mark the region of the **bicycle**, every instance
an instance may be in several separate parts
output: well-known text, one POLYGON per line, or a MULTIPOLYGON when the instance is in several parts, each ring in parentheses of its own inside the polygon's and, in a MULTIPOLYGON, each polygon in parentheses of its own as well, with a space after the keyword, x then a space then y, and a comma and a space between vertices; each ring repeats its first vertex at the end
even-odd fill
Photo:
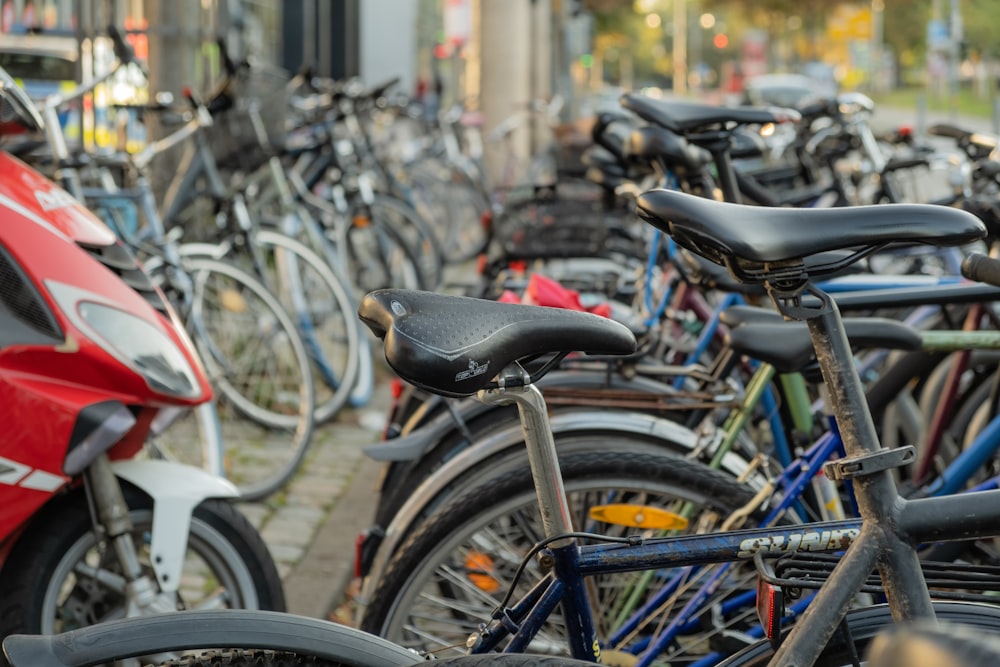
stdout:
MULTIPOLYGON (((201 232, 208 242, 185 243, 179 248, 183 256, 230 260, 260 279, 293 317, 306 346, 316 380, 317 396, 314 417, 318 423, 331 420, 346 402, 357 377, 361 352, 357 328, 348 314, 354 311, 347 284, 325 259, 292 236, 303 223, 298 217, 299 211, 283 208, 268 227, 263 226, 264 217, 250 206, 252 195, 266 185, 278 191, 280 204, 287 203, 288 194, 283 170, 272 146, 277 138, 271 139, 257 110, 260 101, 246 96, 237 84, 242 80, 234 69, 225 85, 212 99, 202 103, 193 97, 189 98, 199 123, 182 143, 186 149, 165 195, 160 215, 166 224, 201 232), (219 161, 239 159, 238 178, 224 179, 219 161), (254 166, 248 174, 245 165, 254 166), (245 95, 236 97, 238 89, 245 95)), ((265 424, 282 424, 282 420, 269 420, 267 415, 253 415, 265 424)))
MULTIPOLYGON (((653 327, 660 321, 668 307, 671 312, 694 312, 703 324, 689 353, 673 367, 656 363, 657 336, 643 341, 641 352, 606 363, 566 360, 538 384, 554 412, 549 416, 560 448, 584 436, 624 443, 660 443, 668 450, 688 454, 706 462, 746 437, 741 428, 758 407, 768 423, 775 458, 782 468, 792 462, 792 441, 797 433, 801 443, 815 433, 805 385, 790 374, 791 368, 780 370, 783 389, 776 398, 766 388, 776 376, 775 368, 763 363, 753 379, 746 380, 743 401, 736 400, 730 377, 734 360, 704 368, 698 365, 709 345, 725 331, 727 306, 744 302, 739 293, 730 293, 717 303, 714 311, 697 290, 674 284, 675 297, 647 307, 653 327), (701 417, 712 410, 730 410, 737 407, 743 421, 707 426, 701 417), (671 386, 663 373, 676 375, 683 383, 671 386), (711 394, 720 392, 728 397, 716 400, 711 394), (603 407, 587 411, 587 404, 603 407)), ((374 574, 366 584, 365 596, 414 526, 460 487, 477 486, 483 469, 494 470, 501 459, 524 461, 515 411, 485 405, 471 398, 459 402, 433 396, 397 425, 403 436, 366 448, 370 457, 388 462, 375 523, 366 535, 358 560, 363 575, 374 574), (475 444, 475 452, 464 452, 475 444)), ((868 311, 904 304, 958 304, 997 299, 997 292, 975 284, 947 285, 939 280, 926 286, 873 290, 886 282, 862 277, 848 281, 852 289, 869 288, 869 292, 837 293, 838 302, 850 309, 868 311)), ((912 379, 925 376, 946 351, 991 345, 986 339, 921 332, 923 351, 913 351, 877 385, 870 397, 873 409, 881 413, 912 379)), ((738 447, 723 468, 738 478, 743 471, 732 464, 739 454, 749 461, 757 450, 754 445, 738 447)), ((885 331, 874 332, 882 337, 869 343, 877 347, 892 339, 885 331)), ((842 285, 836 278, 821 284, 831 292, 842 285)), ((767 340, 782 339, 780 331, 764 335, 767 340)), ((875 355, 864 363, 868 369, 883 355, 875 355)), ((910 428, 909 420, 899 418, 900 428, 910 428)), ((862 320, 861 333, 874 329, 862 320)), ((723 279, 709 277, 704 281, 711 285, 723 279)), ((957 476, 951 483, 959 483, 968 477, 957 476)), ((921 456, 921 466, 932 455, 921 456)), ((771 354, 788 353, 788 347, 771 354)), ((908 345, 917 334, 910 332, 908 345)))
MULTIPOLYGON (((398 512, 386 531, 360 601, 364 613, 362 627, 416 649, 429 650, 454 645, 468 630, 462 619, 487 614, 510 584, 513 573, 539 531, 527 462, 517 436, 509 431, 509 445, 498 452, 498 434, 483 436, 476 446, 444 463, 398 512), (452 626, 430 619, 454 617, 452 626)), ((661 460, 666 448, 609 420, 603 425, 593 418, 575 434, 553 429, 566 484, 573 484, 571 499, 576 516, 586 522, 588 532, 604 533, 621 528, 617 522, 587 512, 594 505, 638 503, 658 511, 684 512, 684 501, 697 503, 698 511, 721 510, 723 518, 753 498, 751 517, 771 526, 789 511, 809 518, 811 494, 817 494, 817 517, 843 517, 839 498, 816 477, 829 457, 843 447, 835 428, 818 440, 802 455, 749 487, 732 480, 708 478, 688 461, 676 461, 659 469, 654 456, 658 448, 661 460), (634 464, 641 453, 646 457, 627 478, 620 469, 627 456, 634 464), (767 482, 768 500, 752 496, 767 482), (705 501, 706 489, 714 499, 705 501)), ((746 394, 714 432, 699 429, 703 459, 715 468, 723 459, 762 399, 767 384, 779 373, 787 387, 780 401, 791 408, 793 424, 778 426, 801 435, 814 433, 811 410, 798 408, 793 374, 809 366, 809 340, 804 327, 786 326, 777 314, 746 308, 738 313, 724 312, 732 352, 764 360, 746 386, 746 394)), ((756 634, 744 619, 748 606, 742 573, 729 575, 723 586, 709 591, 703 605, 669 612, 671 628, 653 635, 670 649, 656 658, 678 665, 688 650, 701 651, 698 640, 713 636, 712 650, 718 651, 715 641, 731 635, 730 645, 745 643, 756 634), (697 621, 705 610, 718 608, 709 623, 697 621)), ((601 592, 599 608, 605 649, 635 646, 634 629, 654 627, 674 592, 650 579, 641 584, 626 573, 596 577, 592 586, 601 592), (627 591, 647 591, 638 603, 622 604, 627 591)), ((852 345, 921 349, 923 354, 970 345, 996 346, 1000 338, 992 331, 974 342, 959 332, 917 332, 889 319, 844 320, 852 345)), ((1000 444, 993 431, 980 438, 939 476, 938 483, 924 488, 931 496, 957 492, 1000 444)), ((868 397, 873 409, 884 407, 895 389, 906 386, 919 365, 907 364, 881 378, 868 397)), ((545 574, 532 568, 522 574, 522 590, 545 574)), ((687 524, 704 529, 692 513, 687 524)), ((937 555, 936 560, 951 560, 954 556, 937 555)), ((628 412, 607 413, 625 418, 628 412)), ((574 413, 557 416, 574 420, 574 413)), ((682 397, 673 398, 681 409, 682 397)), ((677 424, 672 435, 683 432, 677 424)))
MULTIPOLYGON (((477 493, 474 489, 485 487, 493 492, 496 498, 504 498, 504 507, 513 507, 511 487, 505 487, 503 492, 493 491, 494 485, 489 482, 483 483, 482 477, 477 477, 476 473, 488 468, 492 473, 499 465, 496 446, 497 438, 490 436, 488 443, 490 451, 480 453, 480 457, 462 455, 461 458, 453 458, 460 447, 453 441, 444 443, 442 453, 451 459, 448 463, 450 478, 443 475, 435 475, 437 487, 422 485, 418 493, 420 496, 419 501, 425 507, 432 502, 436 503, 440 502, 436 496, 447 490, 454 498, 461 495, 453 492, 456 484, 464 484, 466 489, 473 489, 468 495, 461 496, 462 500, 456 501, 455 506, 465 506, 464 514, 456 512, 452 521, 458 522, 460 515, 471 523, 472 504, 477 493), (465 467, 465 473, 468 479, 457 479, 457 475, 463 474, 458 465, 460 461, 465 467)), ((416 570, 422 569, 423 565, 419 559, 423 557, 419 549, 415 549, 400 555, 400 563, 404 563, 405 574, 403 579, 397 578, 386 584, 386 589, 391 591, 389 599, 393 600, 392 595, 404 595, 401 591, 404 583, 409 587, 409 581, 406 577, 417 577, 416 570)), ((395 535, 391 535, 388 540, 390 549, 394 546, 398 546, 407 536, 405 529, 414 524, 415 506, 412 502, 400 513, 396 513, 392 524, 387 531, 391 534, 396 529, 395 535)), ((936 488, 937 492, 943 489, 953 491, 960 486, 963 480, 968 479, 969 470, 970 462, 978 460, 973 457, 965 456, 961 466, 962 474, 952 474, 950 468, 946 477, 948 481, 945 486, 936 488)), ((476 574, 473 566, 467 566, 470 574, 466 576, 460 568, 462 564, 460 558, 442 560, 447 565, 457 564, 456 569, 461 575, 466 584, 475 583, 475 579, 485 576, 480 573, 476 574)), ((430 537, 430 533, 423 536, 425 540, 424 545, 433 544, 432 549, 436 549, 439 554, 446 551, 446 547, 439 545, 444 542, 446 536, 450 539, 451 535, 440 531, 433 533, 434 537, 430 537)), ((385 450, 390 453, 394 450, 401 450, 404 446, 417 444, 417 439, 413 438, 409 443, 398 443, 398 447, 393 443, 387 443, 385 450)), ((484 563, 499 568, 499 562, 490 563, 487 555, 481 554, 476 559, 480 564, 484 563)), ((431 614, 430 607, 426 604, 413 614, 417 617, 431 614)), ((615 432, 614 437, 629 443, 629 448, 633 447, 632 440, 623 433, 615 432)), ((458 430, 465 434, 469 428, 478 428, 475 424, 465 425, 459 424, 458 430)), ((497 576, 498 583, 492 581, 491 586, 499 586, 502 591, 506 583, 502 578, 497 576)), ((515 549, 497 549, 495 552, 507 557, 515 549)), ((373 624, 366 626, 368 630, 379 631, 379 626, 373 624)), ((394 608, 405 607, 407 603, 399 602, 393 604, 394 608)), ((941 338, 937 337, 936 349, 941 349, 941 338)), ((995 450, 988 447, 984 449, 978 449, 980 453, 995 450)), ((484 521, 483 533, 488 535, 489 531, 484 521)), ((459 606, 465 603, 464 598, 454 603, 459 606)), ((508 441, 513 445, 519 441, 515 438, 508 441)), ((430 596, 434 594, 429 587, 426 591, 430 596)), ((509 540, 512 535, 505 533, 504 537, 509 540)), ((559 444, 569 444, 565 438, 559 444)), ((461 591, 461 587, 456 584, 455 589, 461 591)), ((440 598, 446 598, 448 594, 442 594, 440 598)), ((418 596, 418 593, 410 593, 411 596, 418 596)), ((394 639, 399 640, 399 635, 394 635, 394 639)), ((491 509, 490 504, 486 501, 486 506, 491 509)), ((493 477, 490 481, 496 481, 497 477, 493 477)), ((449 644, 443 640, 440 644, 449 644)), ((405 619, 399 623, 406 624, 405 619)), ((448 542, 453 545, 459 542, 448 542)), ((376 564, 376 574, 378 574, 378 568, 376 564)), ((787 457, 782 463, 787 463, 787 457)), ((440 607, 445 608, 445 602, 440 607)), ((469 607, 464 610, 469 613, 469 607)), ((390 487, 393 492, 395 487, 390 487)), ((905 297, 910 298, 912 294, 905 297)))
POLYGON ((432 289, 440 285, 445 259, 441 244, 428 222, 403 198, 395 195, 395 182, 375 158, 362 116, 362 110, 377 107, 386 86, 366 91, 355 79, 337 84, 310 78, 309 83, 314 91, 296 106, 308 108, 306 124, 296 130, 296 136, 307 136, 306 144, 295 149, 294 165, 289 170, 290 177, 301 184, 297 189, 303 202, 312 207, 317 199, 301 197, 304 192, 310 192, 329 203, 320 209, 336 211, 328 221, 334 224, 326 231, 346 256, 356 287, 362 288, 361 294, 379 287, 394 286, 432 289))
MULTIPOLYGON (((265 286, 241 268, 218 258, 188 256, 173 235, 168 234, 159 215, 146 171, 154 157, 196 135, 211 119, 204 113, 188 113, 181 127, 134 155, 96 156, 90 161, 73 160, 55 115, 59 106, 87 94, 122 68, 135 63, 134 54, 113 25, 107 30, 115 46, 116 61, 107 73, 71 91, 50 97, 45 106, 47 144, 51 147, 60 179, 71 193, 105 215, 106 222, 145 260, 145 268, 173 301, 212 379, 217 399, 192 413, 176 411, 164 417, 149 444, 154 455, 177 459, 229 477, 237 484, 246 500, 269 494, 294 472, 311 438, 315 393, 306 348, 291 317, 265 286), (268 463, 278 462, 277 478, 261 478, 258 466, 245 468, 246 454, 235 455, 236 447, 266 451, 268 463), (110 172, 117 171, 131 180, 131 187, 123 188, 110 172), (123 212, 135 215, 134 225, 123 212), (291 448, 283 435, 290 435, 291 448)), ((269 467, 265 475, 276 474, 269 467)))
MULTIPOLYGON (((487 483, 484 485, 488 488, 492 487, 490 483, 487 483)), ((456 506, 460 504, 456 502, 456 506)), ((516 619, 513 623, 517 623, 516 619)), ((764 217, 762 216, 757 216, 760 217, 764 217)), ((503 495, 502 493, 501 491, 501 495, 503 495)), ((493 488, 495 488, 494 486, 493 488)), ((415 537, 414 539, 416 539, 415 537)), ((742 211, 741 212, 742 214, 742 211)), ((405 310, 405 307, 404 308, 405 310)))

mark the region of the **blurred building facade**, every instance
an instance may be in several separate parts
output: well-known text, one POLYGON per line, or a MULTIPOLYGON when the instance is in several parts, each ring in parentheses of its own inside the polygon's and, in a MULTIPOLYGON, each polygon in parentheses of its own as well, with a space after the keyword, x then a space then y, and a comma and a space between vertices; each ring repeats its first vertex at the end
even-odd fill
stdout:
POLYGON ((294 72, 306 64, 318 75, 338 78, 359 75, 367 83, 376 84, 397 76, 400 80, 398 90, 411 95, 436 97, 436 108, 457 103, 482 113, 486 132, 520 113, 524 121, 512 137, 516 151, 525 155, 544 137, 547 119, 527 112, 533 101, 550 99, 557 93, 571 110, 576 102, 580 82, 573 79, 577 60, 589 47, 589 23, 576 0, 237 0, 0 0, 0 49, 6 36, 26 36, 36 40, 74 37, 78 46, 76 64, 78 81, 109 65, 113 57, 103 36, 111 24, 125 31, 138 56, 147 63, 149 88, 139 81, 118 88, 135 97, 158 91, 211 90, 222 74, 218 41, 221 37, 234 59, 249 55, 294 72))

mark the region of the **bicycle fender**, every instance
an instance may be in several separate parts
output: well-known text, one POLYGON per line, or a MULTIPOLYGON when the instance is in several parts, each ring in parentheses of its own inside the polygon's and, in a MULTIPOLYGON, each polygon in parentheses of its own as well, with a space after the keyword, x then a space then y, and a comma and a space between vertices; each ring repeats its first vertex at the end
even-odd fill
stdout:
MULTIPOLYGON (((362 451, 370 458, 377 461, 411 461, 416 460, 451 433, 459 430, 451 411, 443 410, 404 435, 365 446, 362 451)), ((605 373, 560 372, 554 371, 541 379, 536 385, 543 389, 547 386, 570 388, 606 387, 609 379, 605 373)), ((470 398, 452 402, 452 409, 463 421, 468 422, 498 407, 470 398)), ((669 392, 672 388, 656 381, 640 377, 623 380, 611 377, 612 386, 625 388, 636 391, 643 390, 658 394, 669 392)), ((431 396, 428 401, 449 400, 436 396, 431 396)))
MULTIPOLYGON (((405 435, 363 446, 364 454, 375 461, 408 461, 417 460, 450 433, 459 429, 451 412, 446 410, 438 414, 405 435)), ((454 411, 465 421, 496 408, 475 400, 467 400, 454 401, 454 411)))
POLYGON ((424 426, 407 435, 363 446, 362 451, 373 460, 382 462, 393 461, 410 461, 418 459, 436 443, 443 439, 456 426, 450 414, 440 415, 424 426))
MULTIPOLYGON (((506 450, 524 446, 520 423, 493 433, 463 450, 433 473, 416 489, 385 530, 385 535, 380 544, 364 587, 366 593, 370 593, 374 584, 381 576, 391 556, 409 533, 409 529, 424 507, 453 482, 469 470, 481 466, 482 462, 506 450)), ((697 433, 673 421, 642 412, 604 411, 595 409, 569 412, 557 412, 550 417, 552 431, 555 436, 592 431, 615 431, 648 436, 678 445, 679 449, 693 451, 703 440, 697 433)), ((721 469, 738 478, 748 467, 747 461, 737 454, 730 452, 723 459, 721 469)), ((756 486, 760 480, 758 475, 746 481, 752 486, 756 486)))
POLYGON ((2 642, 4 651, 12 667, 85 667, 112 662, 119 659, 168 652, 214 648, 264 649, 295 652, 338 664, 374 667, 391 667, 421 663, 422 659, 417 653, 365 632, 331 622, 284 613, 254 610, 228 609, 224 610, 195 610, 115 620, 51 636, 27 635, 11 635, 2 642))
POLYGON ((229 244, 215 244, 199 242, 191 242, 182 244, 178 246, 178 251, 181 257, 206 258, 221 260, 227 255, 230 249, 229 244))
POLYGON ((115 475, 139 488, 153 499, 153 511, 150 558, 160 589, 165 592, 175 592, 179 586, 193 510, 203 501, 210 498, 238 498, 239 493, 235 486, 226 480, 194 467, 161 460, 126 460, 111 463, 115 475))

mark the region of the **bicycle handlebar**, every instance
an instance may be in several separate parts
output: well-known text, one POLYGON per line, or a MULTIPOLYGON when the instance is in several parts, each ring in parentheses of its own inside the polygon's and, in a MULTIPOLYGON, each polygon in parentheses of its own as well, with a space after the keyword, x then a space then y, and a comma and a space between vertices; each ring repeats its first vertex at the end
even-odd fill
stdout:
POLYGON ((961 272, 963 276, 971 280, 985 283, 993 286, 1000 287, 1000 259, 992 258, 979 253, 972 253, 965 258, 961 265, 961 272))

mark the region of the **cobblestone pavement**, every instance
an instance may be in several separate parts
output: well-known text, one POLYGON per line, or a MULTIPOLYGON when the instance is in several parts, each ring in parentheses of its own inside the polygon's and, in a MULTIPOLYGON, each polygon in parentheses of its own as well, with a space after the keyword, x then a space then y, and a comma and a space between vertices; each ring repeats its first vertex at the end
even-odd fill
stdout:
POLYGON ((298 474, 284 490, 260 502, 242 503, 238 506, 263 536, 277 565, 285 587, 289 612, 326 619, 331 609, 341 600, 353 574, 354 542, 358 533, 368 525, 373 514, 379 465, 365 457, 362 447, 379 439, 388 403, 388 392, 382 383, 377 387, 371 402, 364 408, 343 410, 334 422, 318 427, 310 450, 298 474))

